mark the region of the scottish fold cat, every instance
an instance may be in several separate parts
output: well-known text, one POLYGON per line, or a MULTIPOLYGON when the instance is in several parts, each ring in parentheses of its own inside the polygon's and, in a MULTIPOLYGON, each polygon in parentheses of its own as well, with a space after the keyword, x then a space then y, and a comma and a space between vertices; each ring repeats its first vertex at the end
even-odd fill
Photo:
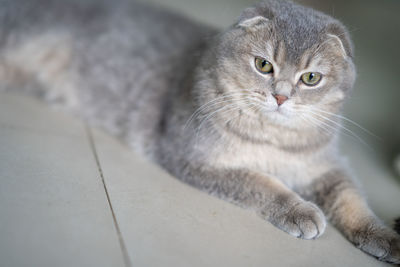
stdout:
POLYGON ((400 237, 375 216, 357 187, 337 148, 341 108, 356 79, 352 44, 347 30, 339 21, 318 11, 285 1, 264 1, 244 10, 240 16, 229 28, 222 31, 198 24, 178 15, 134 2, 120 1, 2 0, 0 14, 0 88, 4 91, 18 91, 39 97, 53 106, 70 112, 122 139, 135 150, 163 167, 179 179, 213 195, 254 211, 265 220, 293 236, 305 239, 317 238, 324 233, 327 218, 353 243, 362 250, 383 261, 400 264, 400 237))

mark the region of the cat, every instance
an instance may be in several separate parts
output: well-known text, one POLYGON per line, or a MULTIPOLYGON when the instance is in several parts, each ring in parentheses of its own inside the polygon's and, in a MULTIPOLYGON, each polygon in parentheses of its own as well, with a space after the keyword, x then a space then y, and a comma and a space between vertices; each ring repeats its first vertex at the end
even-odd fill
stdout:
POLYGON ((101 127, 130 145, 135 150, 160 165, 177 178, 208 193, 254 211, 265 220, 295 237, 313 240, 324 233, 327 218, 351 242, 363 251, 383 261, 400 264, 400 236, 381 222, 369 208, 338 151, 339 114, 345 100, 349 96, 356 76, 353 60, 353 47, 347 30, 339 21, 318 11, 287 1, 264 1, 244 10, 237 20, 227 29, 223 31, 199 24, 167 11, 128 1, 1 0, 0 20, 0 87, 2 91, 18 91, 39 97, 55 107, 75 114, 95 126, 101 127))

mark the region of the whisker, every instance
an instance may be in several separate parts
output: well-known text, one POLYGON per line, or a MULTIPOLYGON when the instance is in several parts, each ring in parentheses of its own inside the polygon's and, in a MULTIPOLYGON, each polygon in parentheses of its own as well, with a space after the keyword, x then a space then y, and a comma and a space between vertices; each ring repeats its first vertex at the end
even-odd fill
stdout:
MULTIPOLYGON (((309 119, 310 118, 311 118, 315 120, 320 123, 321 123, 330 128, 336 131, 339 129, 342 129, 348 131, 346 132, 342 132, 342 134, 343 134, 350 137, 355 138, 360 142, 369 147, 370 147, 368 143, 367 143, 360 137, 350 130, 344 127, 338 123, 328 119, 315 113, 311 113, 309 119), (325 120, 335 124, 338 126, 336 127, 324 121, 319 119, 312 116, 311 115, 312 114, 316 115, 325 120)), ((304 113, 303 115, 305 115, 304 113)))
POLYGON ((231 112, 235 110, 240 110, 241 108, 236 106, 232 107, 231 106, 229 107, 225 106, 213 112, 211 113, 213 114, 209 114, 203 119, 202 119, 199 125, 196 129, 196 139, 195 137, 196 143, 199 139, 199 137, 201 133, 201 131, 205 123, 210 120, 217 115, 217 113, 223 112, 223 114, 228 113, 226 112, 231 112), (229 109, 226 109, 227 108, 229 109))
POLYGON ((190 124, 195 117, 200 113, 207 108, 209 108, 216 105, 221 104, 225 102, 229 102, 228 100, 234 99, 234 97, 241 94, 236 93, 234 94, 224 95, 215 99, 212 100, 204 104, 194 111, 185 124, 184 130, 185 129, 190 125, 190 124))
MULTIPOLYGON (((248 108, 253 111, 261 110, 259 109, 263 107, 260 105, 256 103, 251 103, 250 101, 256 100, 258 100, 250 97, 246 97, 246 100, 250 100, 248 104, 246 101, 245 104, 247 104, 243 107, 241 108, 248 108), (258 109, 256 109, 257 107, 258 109)), ((225 125, 232 121, 234 119, 242 115, 243 114, 238 114, 238 115, 234 117, 229 119, 229 120, 224 123, 225 125)), ((261 100, 259 103, 263 104, 262 103, 261 100)))
POLYGON ((332 120, 325 116, 317 113, 316 112, 308 111, 317 116, 318 116, 323 119, 332 123, 338 127, 343 129, 345 130, 356 137, 357 138, 362 140, 359 136, 349 129, 337 122, 333 120, 332 120))
POLYGON ((233 100, 235 96, 246 96, 251 95, 251 97, 254 93, 253 94, 247 93, 237 92, 235 93, 227 94, 212 100, 204 104, 195 111, 192 114, 187 121, 184 126, 184 130, 190 125, 194 118, 200 114, 203 111, 208 108, 210 108, 217 105, 222 104, 226 102, 229 102, 229 100, 233 100))
POLYGON ((354 121, 342 115, 341 115, 326 111, 326 110, 319 109, 315 107, 309 107, 312 109, 316 111, 317 111, 333 116, 344 120, 358 127, 368 134, 380 140, 382 140, 382 138, 376 135, 370 131, 354 121))
POLYGON ((240 103, 244 103, 240 101, 235 101, 237 102, 221 107, 207 115, 205 118, 201 119, 199 126, 196 129, 196 140, 197 138, 199 133, 205 122, 209 121, 210 119, 218 113, 223 111, 228 112, 230 112, 236 109, 238 109, 242 108, 237 105, 240 103))
MULTIPOLYGON (((335 127, 324 121, 314 117, 310 114, 303 114, 303 116, 304 116, 312 121, 316 125, 321 127, 325 126, 324 130, 325 128, 326 130, 330 129, 332 131, 328 132, 331 134, 340 130, 338 127, 335 127)), ((346 132, 345 134, 347 134, 346 132)))
POLYGON ((300 115, 300 116, 304 121, 309 123, 310 125, 315 126, 318 128, 322 129, 324 134, 330 135, 333 133, 326 128, 312 120, 310 119, 312 118, 307 117, 304 115, 300 115))
MULTIPOLYGON (((207 121, 211 120, 213 118, 218 114, 221 115, 238 110, 249 108, 259 107, 260 105, 253 103, 254 98, 250 97, 246 97, 245 99, 242 99, 231 104, 220 108, 207 115, 206 117, 202 119, 199 126, 197 127, 196 132, 196 140, 199 140, 199 135, 201 134, 201 130, 207 121), (239 104, 241 104, 244 106, 239 106, 239 104)), ((229 123, 233 120, 241 116, 243 114, 239 113, 238 115, 229 119, 225 122, 223 124, 225 125, 229 123)), ((215 127, 213 130, 216 131, 215 127)))

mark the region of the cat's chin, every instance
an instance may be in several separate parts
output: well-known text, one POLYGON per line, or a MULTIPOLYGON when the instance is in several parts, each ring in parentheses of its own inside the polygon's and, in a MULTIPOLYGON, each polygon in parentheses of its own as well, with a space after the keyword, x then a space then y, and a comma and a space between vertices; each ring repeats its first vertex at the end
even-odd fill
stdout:
POLYGON ((281 126, 284 126, 290 128, 297 128, 296 125, 296 121, 297 121, 293 113, 286 109, 281 107, 273 109, 264 111, 264 115, 266 116, 267 120, 274 124, 281 126))
POLYGON ((285 115, 278 111, 274 111, 276 112, 269 112, 267 116, 268 120, 275 124, 285 126, 290 126, 292 121, 287 115, 285 115))

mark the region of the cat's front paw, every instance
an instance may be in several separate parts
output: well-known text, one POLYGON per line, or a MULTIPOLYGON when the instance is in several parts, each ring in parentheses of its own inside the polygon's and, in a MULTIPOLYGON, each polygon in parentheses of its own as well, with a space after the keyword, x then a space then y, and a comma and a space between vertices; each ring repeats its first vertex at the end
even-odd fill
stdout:
POLYGON ((275 217, 271 222, 278 227, 284 231, 296 237, 306 239, 314 239, 322 235, 325 230, 326 226, 326 222, 325 217, 322 211, 314 204, 310 202, 301 201, 297 203, 291 207, 288 207, 288 210, 275 217))
POLYGON ((365 252, 374 256, 380 260, 395 264, 400 264, 400 236, 390 229, 379 226, 370 225, 364 229, 356 232, 355 237, 355 243, 359 248, 365 252))

